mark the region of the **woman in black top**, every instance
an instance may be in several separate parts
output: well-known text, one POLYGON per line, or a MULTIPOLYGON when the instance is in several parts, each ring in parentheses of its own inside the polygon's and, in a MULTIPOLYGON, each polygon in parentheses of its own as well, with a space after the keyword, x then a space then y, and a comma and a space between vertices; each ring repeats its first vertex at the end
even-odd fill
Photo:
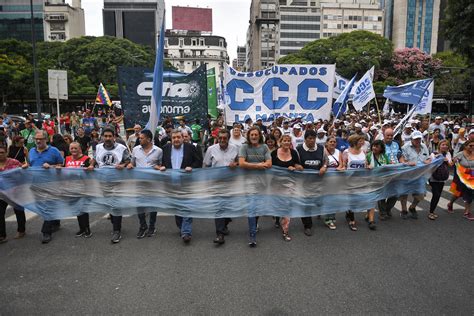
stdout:
POLYGON ((15 136, 13 139, 13 144, 9 147, 8 152, 8 158, 16 159, 17 160, 21 163, 23 164, 27 162, 28 158, 28 151, 26 147, 24 145, 24 138, 21 136, 15 136))
MULTIPOLYGON (((272 165, 281 167, 286 168, 291 171, 298 170, 303 170, 303 168, 300 164, 298 153, 293 149, 291 149, 292 142, 290 135, 283 135, 280 140, 280 148, 276 149, 271 153, 272 161, 272 165)), ((289 229, 290 217, 283 217, 280 223, 283 235, 284 241, 291 241, 291 237, 289 235, 289 229)))

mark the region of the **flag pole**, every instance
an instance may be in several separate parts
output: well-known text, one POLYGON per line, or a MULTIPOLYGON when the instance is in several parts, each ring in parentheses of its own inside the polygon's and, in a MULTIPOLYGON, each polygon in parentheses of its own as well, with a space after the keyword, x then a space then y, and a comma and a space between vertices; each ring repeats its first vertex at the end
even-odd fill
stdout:
POLYGON ((378 116, 379 122, 380 123, 382 123, 380 111, 377 99, 377 97, 375 97, 375 102, 378 116))

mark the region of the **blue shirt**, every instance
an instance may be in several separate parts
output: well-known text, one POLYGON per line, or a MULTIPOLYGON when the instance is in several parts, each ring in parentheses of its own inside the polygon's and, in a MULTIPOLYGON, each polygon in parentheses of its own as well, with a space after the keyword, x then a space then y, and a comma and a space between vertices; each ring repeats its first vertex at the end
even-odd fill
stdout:
POLYGON ((393 141, 389 144, 385 144, 385 152, 391 164, 395 164, 399 163, 399 159, 401 155, 401 151, 399 146, 397 142, 393 141))
POLYGON ((44 151, 38 152, 36 148, 32 148, 29 152, 29 162, 31 167, 42 167, 45 162, 51 165, 63 164, 64 160, 60 153, 58 149, 54 147, 48 146, 44 151))
POLYGON ((182 146, 178 149, 177 149, 173 146, 172 145, 171 153, 171 157, 172 169, 181 169, 182 161, 183 161, 184 149, 184 145, 180 145, 182 146))
POLYGON ((336 140, 336 147, 339 151, 344 152, 344 150, 348 149, 349 148, 349 144, 347 140, 340 138, 342 137, 337 137, 336 140))

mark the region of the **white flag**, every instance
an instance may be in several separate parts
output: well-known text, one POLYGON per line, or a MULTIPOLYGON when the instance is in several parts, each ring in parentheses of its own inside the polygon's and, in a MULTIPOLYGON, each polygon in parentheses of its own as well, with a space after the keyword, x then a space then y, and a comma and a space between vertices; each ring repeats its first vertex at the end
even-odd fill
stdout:
POLYGON ((427 114, 432 112, 432 105, 434 90, 434 80, 433 80, 428 88, 425 92, 421 100, 416 106, 415 113, 418 114, 427 114))
POLYGON ((388 98, 385 101, 385 103, 383 109, 383 114, 386 115, 390 114, 390 102, 388 98))
POLYGON ((333 99, 337 99, 339 96, 343 91, 350 80, 343 77, 336 73, 335 74, 335 84, 333 92, 333 99))
POLYGON ((373 82, 374 72, 374 66, 368 71, 367 71, 363 77, 357 82, 352 91, 354 92, 352 103, 354 107, 357 111, 361 111, 368 102, 376 97, 372 82, 373 82))

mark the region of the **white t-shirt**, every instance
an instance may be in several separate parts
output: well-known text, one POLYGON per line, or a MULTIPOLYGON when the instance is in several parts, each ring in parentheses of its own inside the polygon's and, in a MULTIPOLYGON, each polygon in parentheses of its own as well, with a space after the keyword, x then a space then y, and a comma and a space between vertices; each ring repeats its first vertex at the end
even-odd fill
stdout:
POLYGON ((247 139, 242 136, 240 138, 236 139, 235 138, 231 136, 231 138, 229 140, 229 144, 231 144, 237 147, 237 149, 241 149, 239 148, 243 145, 242 144, 246 143, 247 139))
POLYGON ((108 167, 114 167, 120 164, 129 157, 129 153, 127 147, 119 143, 115 143, 113 149, 105 149, 103 143, 96 145, 96 150, 94 158, 99 168, 108 167))
POLYGON ((324 146, 326 144, 327 140, 327 136, 326 135, 322 138, 316 137, 316 143, 324 146))
POLYGON ((297 149, 296 148, 299 144, 303 144, 304 142, 304 135, 302 134, 299 136, 291 135, 291 138, 293 149, 297 149))

